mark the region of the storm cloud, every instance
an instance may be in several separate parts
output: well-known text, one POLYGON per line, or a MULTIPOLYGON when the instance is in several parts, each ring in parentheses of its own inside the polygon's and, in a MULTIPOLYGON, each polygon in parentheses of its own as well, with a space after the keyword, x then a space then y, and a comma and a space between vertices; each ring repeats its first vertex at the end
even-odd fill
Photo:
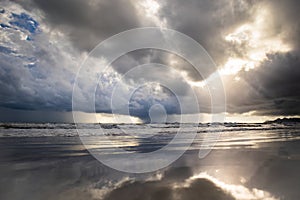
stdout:
POLYGON ((62 30, 70 39, 76 47, 83 51, 89 51, 95 47, 101 41, 113 35, 126 30, 139 27, 141 23, 133 5, 130 1, 121 0, 101 1, 61 0, 48 1, 46 0, 28 0, 30 1, 18 2, 30 11, 37 8, 44 14, 44 23, 48 24, 52 28, 62 30))
MULTIPOLYGON (((133 1, 117 0, 107 1, 55 0, 51 1, 41 0, 28 0, 24 1, 1 1, 0 14, 1 18, 0 67, 0 106, 5 109, 63 111, 72 111, 72 90, 76 75, 80 65, 90 52, 98 43, 115 34, 133 28, 149 26, 160 26, 173 29, 186 34, 202 45, 213 59, 222 76, 227 99, 227 113, 242 113, 253 112, 259 115, 299 115, 300 111, 300 73, 299 69, 300 43, 299 2, 295 0, 237 1, 233 0, 226 2, 220 1, 198 0, 153 2, 149 5, 133 1)), ((171 53, 159 50, 148 49, 126 53, 113 63, 110 71, 102 75, 90 73, 91 81, 100 77, 103 84, 97 88, 96 99, 96 108, 98 112, 111 113, 110 99, 113 86, 120 81, 122 76, 135 67, 146 63, 158 63, 170 66, 181 72, 184 78, 158 70, 151 74, 141 73, 121 83, 124 89, 119 95, 119 103, 124 105, 127 101, 120 96, 131 87, 135 87, 148 80, 150 76, 155 76, 168 81, 176 90, 176 94, 186 99, 184 103, 188 105, 191 94, 191 83, 199 84, 203 79, 187 61, 171 53)), ((180 114, 178 103, 172 98, 160 99, 169 92, 164 91, 153 100, 147 99, 147 91, 139 93, 139 99, 132 99, 131 105, 131 114, 145 119, 149 119, 148 112, 151 102, 158 102, 164 106, 168 114, 180 114)), ((198 88, 201 111, 210 113, 209 91, 205 88, 198 88)), ((82 91, 82 100, 90 90, 88 80, 82 91)), ((216 69, 208 69, 206 74, 213 74, 216 69)), ((98 60, 94 60, 97 65, 104 64, 98 60)))
POLYGON ((241 72, 240 74, 241 80, 230 83, 226 89, 228 100, 228 112, 239 112, 241 113, 256 110, 262 115, 297 115, 300 111, 300 70, 299 66, 300 66, 299 52, 292 52, 283 54, 281 53, 268 55, 268 60, 262 63, 259 68, 246 72, 241 72), (235 92, 239 94, 239 98, 234 97, 235 92))

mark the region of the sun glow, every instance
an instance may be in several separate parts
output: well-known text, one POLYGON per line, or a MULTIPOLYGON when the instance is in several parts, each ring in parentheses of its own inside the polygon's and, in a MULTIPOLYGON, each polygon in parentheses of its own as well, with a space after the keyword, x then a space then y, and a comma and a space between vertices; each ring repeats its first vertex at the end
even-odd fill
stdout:
POLYGON ((193 81, 188 81, 188 83, 192 86, 203 88, 207 85, 206 81, 204 80, 202 81, 197 82, 193 81))
POLYGON ((255 67, 255 63, 253 61, 245 60, 237 58, 229 58, 228 60, 223 67, 219 70, 220 74, 224 75, 237 74, 240 70, 244 68, 247 72, 249 69, 253 69, 255 67))
POLYGON ((230 33, 224 36, 224 38, 235 50, 231 53, 236 56, 229 57, 223 66, 221 66, 219 72, 223 75, 232 75, 236 74, 242 70, 248 71, 255 68, 259 66, 261 62, 265 61, 267 58, 267 54, 278 52, 287 52, 291 50, 290 46, 284 43, 282 39, 280 34, 273 34, 272 29, 273 31, 272 24, 268 24, 269 19, 271 19, 271 13, 265 8, 258 11, 252 23, 247 23, 240 26, 230 33))
POLYGON ((144 7, 146 12, 146 16, 151 17, 152 15, 156 15, 158 12, 160 8, 160 6, 156 1, 152 0, 145 0, 145 1, 141 3, 142 4, 140 5, 144 7))
POLYGON ((224 39, 228 44, 230 48, 228 48, 230 52, 227 52, 231 55, 226 59, 224 63, 218 66, 218 70, 213 73, 205 80, 197 82, 189 81, 188 83, 192 86, 196 87, 203 88, 210 82, 214 81, 216 77, 220 75, 223 76, 233 75, 233 81, 240 81, 241 77, 237 76, 239 72, 244 71, 250 71, 260 66, 262 62, 266 61, 268 58, 268 54, 279 53, 283 53, 291 51, 292 49, 290 45, 284 42, 283 38, 283 34, 277 33, 276 28, 274 24, 271 19, 273 19, 272 14, 268 9, 268 7, 264 7, 266 8, 261 8, 256 11, 256 16, 251 20, 247 23, 241 25, 235 29, 228 33, 224 35, 224 39))
POLYGON ((159 16, 159 12, 161 8, 161 5, 155 0, 143 0, 145 1, 141 1, 137 4, 135 4, 137 9, 141 16, 145 17, 149 19, 157 25, 157 26, 162 27, 166 27, 167 24, 166 19, 161 19, 159 16))

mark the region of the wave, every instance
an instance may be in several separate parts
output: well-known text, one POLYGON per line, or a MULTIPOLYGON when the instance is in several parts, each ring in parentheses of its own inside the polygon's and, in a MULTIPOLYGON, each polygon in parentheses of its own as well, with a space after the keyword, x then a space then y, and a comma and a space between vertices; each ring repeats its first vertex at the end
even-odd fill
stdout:
POLYGON ((293 130, 300 130, 300 124, 287 125, 281 124, 239 124, 235 123, 217 124, 76 124, 78 125, 73 124, 45 123, 35 124, 37 123, 0 123, 0 137, 50 137, 55 136, 74 137, 78 137, 79 133, 84 136, 98 136, 102 135, 111 136, 121 136, 132 135, 138 137, 147 137, 155 135, 171 134, 175 134, 179 131, 182 133, 191 133, 195 131, 200 134, 234 132, 234 133, 248 131, 255 131, 260 132, 278 130, 286 131, 293 130))

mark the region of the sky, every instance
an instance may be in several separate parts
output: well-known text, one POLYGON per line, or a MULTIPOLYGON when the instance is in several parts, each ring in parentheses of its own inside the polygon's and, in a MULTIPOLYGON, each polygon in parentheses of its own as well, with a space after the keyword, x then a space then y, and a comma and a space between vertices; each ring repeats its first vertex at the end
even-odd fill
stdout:
MULTIPOLYGON (((72 122, 72 92, 77 73, 82 63, 97 44, 114 35, 132 28, 151 27, 167 28, 182 32, 202 45, 215 63, 216 69, 208 69, 209 74, 219 73, 223 82, 226 99, 226 121, 249 122, 258 122, 281 117, 300 116, 300 43, 299 0, 230 0, 226 1, 216 0, 188 0, 184 1, 174 0, 157 1, 153 0, 83 0, 0 0, 0 121, 47 122, 72 122)), ((110 69, 101 74, 87 72, 91 79, 98 78, 101 82, 95 94, 96 102, 97 120, 101 122, 148 122, 152 120, 151 116, 157 120, 162 120, 161 116, 168 114, 167 121, 178 121, 182 114, 186 116, 186 120, 193 119, 195 115, 200 116, 202 121, 210 121, 210 96, 206 86, 207 81, 212 81, 199 76, 188 62, 172 53, 154 49, 145 49, 125 54, 112 63, 110 69), (159 63, 170 66, 175 70, 180 72, 181 76, 175 76, 172 72, 157 68, 148 73, 142 71, 133 77, 122 78, 128 71, 139 65, 149 63, 159 63), (128 105, 130 116, 121 111, 114 112, 110 103, 113 87, 117 84, 121 85, 120 93, 115 96, 117 104, 128 105), (187 105, 191 104, 192 89, 196 89, 201 113, 196 113, 191 109, 180 113, 180 103, 187 105), (162 85, 149 82, 149 75, 166 80, 175 91, 172 91, 162 85), (137 87, 129 102, 124 102, 122 96, 132 87, 137 87), (179 103, 174 93, 184 101, 179 103), (117 120, 112 116, 118 116, 117 120)), ((95 122, 89 111, 84 109, 75 111, 80 113, 82 122, 95 122)), ((83 98, 91 86, 88 79, 82 92, 83 98)), ((95 68, 106 63, 99 58, 94 58, 95 68)))

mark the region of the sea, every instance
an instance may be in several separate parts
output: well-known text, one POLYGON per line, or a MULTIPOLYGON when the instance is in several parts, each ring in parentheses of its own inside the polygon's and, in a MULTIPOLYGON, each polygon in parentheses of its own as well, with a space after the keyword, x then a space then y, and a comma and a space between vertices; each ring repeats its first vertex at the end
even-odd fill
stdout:
POLYGON ((172 200, 229 200, 233 199, 242 200, 300 200, 300 123, 269 123, 180 124, 176 123, 162 124, 72 124, 50 123, 0 123, 0 200, 108 200, 172 200))

